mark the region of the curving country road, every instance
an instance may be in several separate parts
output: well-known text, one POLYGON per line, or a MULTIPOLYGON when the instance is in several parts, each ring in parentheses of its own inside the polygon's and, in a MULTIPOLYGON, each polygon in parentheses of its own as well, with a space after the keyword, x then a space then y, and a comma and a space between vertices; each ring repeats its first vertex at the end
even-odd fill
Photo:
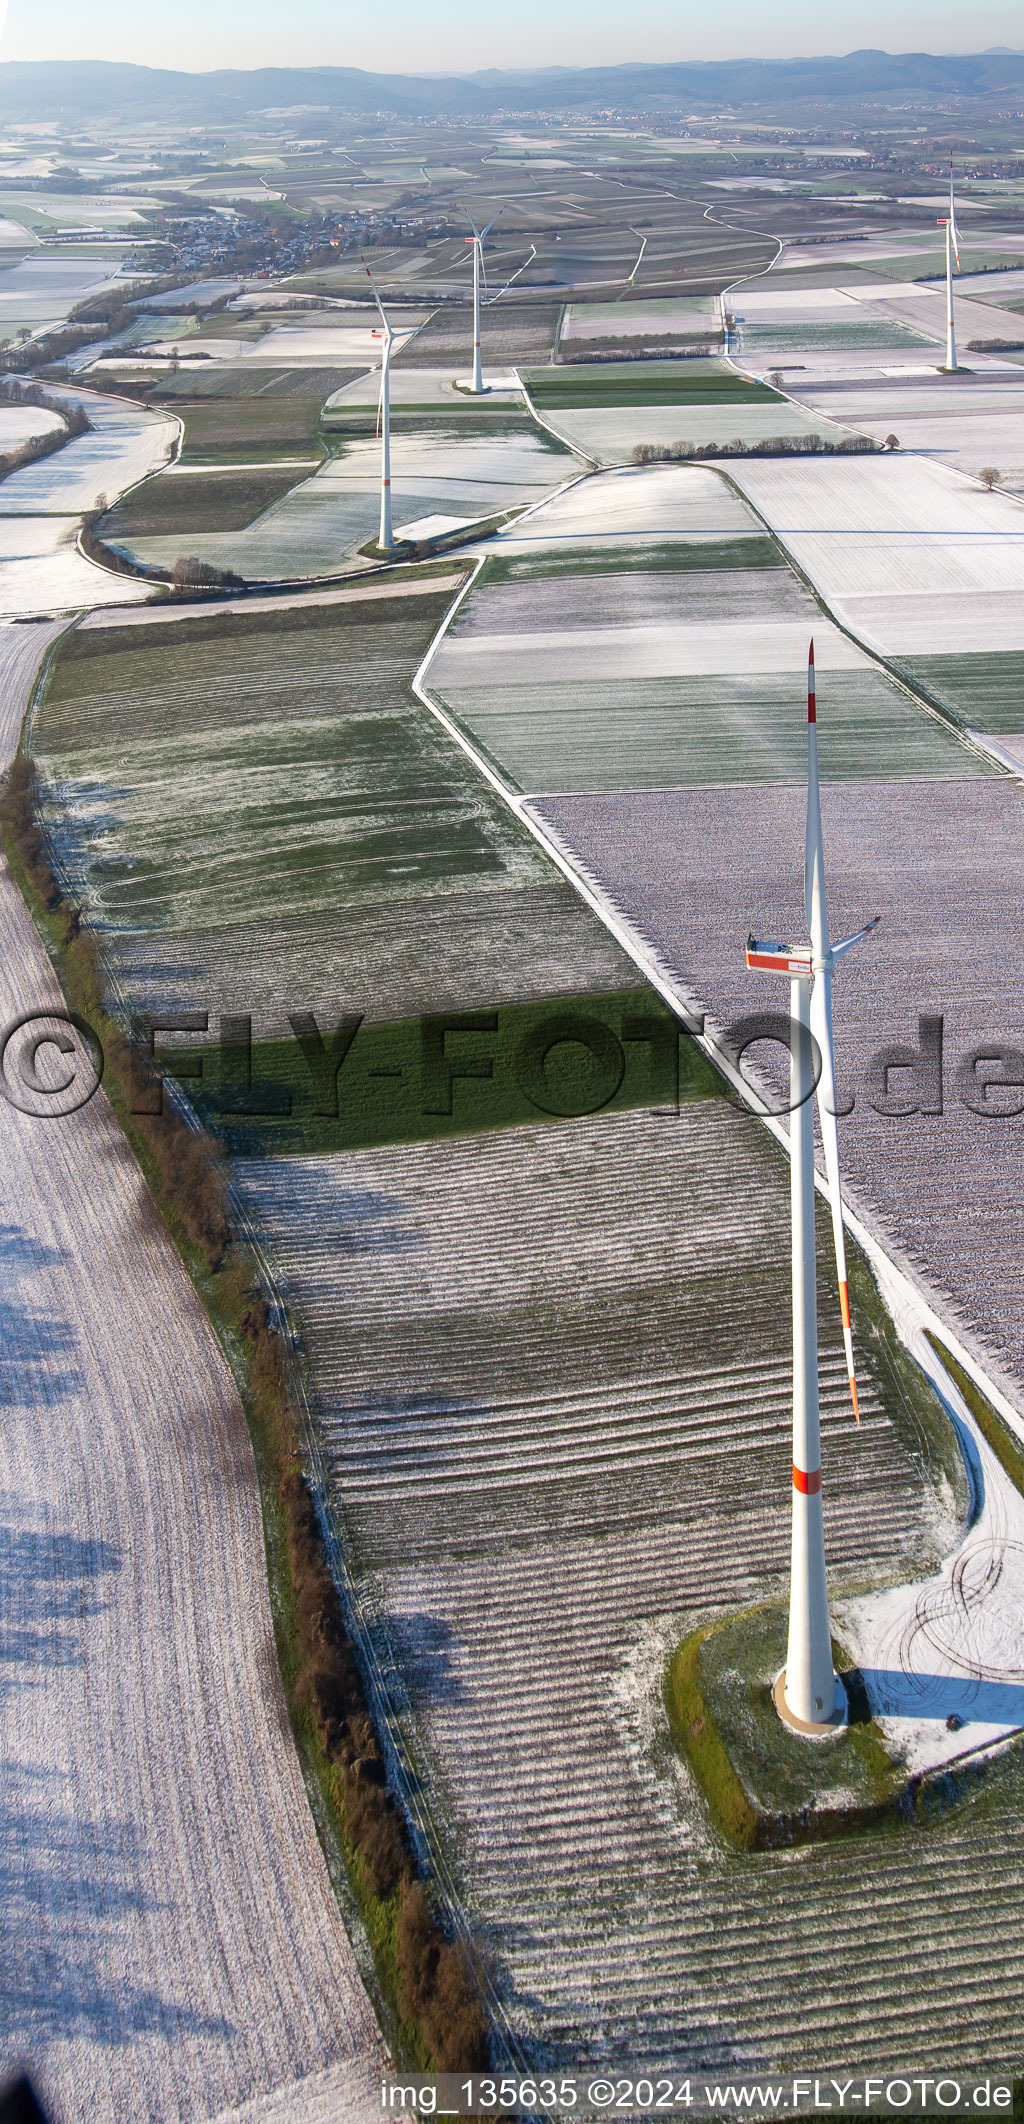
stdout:
MULTIPOLYGON (((61 2124, 199 2124, 199 2120, 319 2115, 329 2091, 347 2124, 369 2115, 381 2041, 317 1842, 285 1709, 273 1642, 254 1466, 240 1402, 226 1364, 103 1094, 72 1117, 38 1121, 0 1102, 0 1250, 3 1260, 0 1449, 0 1859, 5 1938, 0 2008, 0 2068, 26 2063, 61 2124)), ((0 867, 0 1022, 59 1001, 58 984, 7 867, 0 867)), ((0 766, 11 758, 36 666, 58 627, 0 625, 0 766)))

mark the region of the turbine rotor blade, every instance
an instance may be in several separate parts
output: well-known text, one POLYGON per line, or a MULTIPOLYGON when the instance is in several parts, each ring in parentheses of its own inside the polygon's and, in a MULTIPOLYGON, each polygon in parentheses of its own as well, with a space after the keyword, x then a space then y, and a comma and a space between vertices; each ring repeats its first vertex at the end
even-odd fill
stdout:
POLYGON ((849 1384, 855 1418, 859 1425, 859 1410, 853 1351, 843 1220, 834 1073, 834 1043, 833 1038, 830 970, 826 967, 815 973, 810 1000, 811 1032, 819 1050, 820 1074, 816 1093, 831 1211, 844 1342, 849 1384))
POLYGON ((390 327, 371 271, 364 256, 359 254, 371 286, 378 311, 388 339, 392 336, 390 327))

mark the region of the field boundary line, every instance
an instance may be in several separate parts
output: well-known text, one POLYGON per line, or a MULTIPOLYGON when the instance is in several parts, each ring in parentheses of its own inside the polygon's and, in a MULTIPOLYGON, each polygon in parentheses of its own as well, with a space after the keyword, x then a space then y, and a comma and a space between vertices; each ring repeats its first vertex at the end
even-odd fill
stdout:
POLYGON ((523 379, 521 370, 513 365, 511 373, 515 376, 529 414, 539 427, 545 430, 571 451, 573 455, 589 466, 594 473, 602 469, 601 462, 575 444, 539 414, 528 387, 523 379))
MULTIPOLYGON (((756 502, 746 493, 738 480, 720 463, 712 463, 710 468, 719 474, 758 519, 766 532, 783 554, 786 561, 813 598, 824 618, 872 663, 882 669, 894 684, 947 735, 955 739, 963 748, 1008 769, 1009 761, 993 752, 970 728, 960 725, 915 681, 905 674, 900 665, 869 644, 838 616, 822 592, 792 552, 783 534, 774 527, 756 502)), ((1018 761, 1011 770, 1017 779, 1024 779, 1024 767, 1018 761)))
MULTIPOLYGON (((789 1159, 791 1140, 767 1100, 732 1062, 713 1033, 706 1030, 710 1015, 699 998, 684 988, 618 908, 598 879, 572 859, 552 829, 531 813, 531 799, 514 790, 428 689, 428 673, 455 617, 478 578, 487 556, 481 556, 477 567, 448 610, 413 679, 413 692, 546 854, 684 1026, 747 1109, 766 1128, 789 1159)), ((1007 1423, 1014 1435, 1024 1443, 1024 1413, 993 1379, 936 1308, 941 1299, 912 1265, 896 1259, 868 1221, 868 1214, 844 1199, 844 1221, 879 1277, 917 1327, 934 1331, 1007 1423)), ((827 1199, 827 1181, 815 1166, 815 1186, 827 1199)))

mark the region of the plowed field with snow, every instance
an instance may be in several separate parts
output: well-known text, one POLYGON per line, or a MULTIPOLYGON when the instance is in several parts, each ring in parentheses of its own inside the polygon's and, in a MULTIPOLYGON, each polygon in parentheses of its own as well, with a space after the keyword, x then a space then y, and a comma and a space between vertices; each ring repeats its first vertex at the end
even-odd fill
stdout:
MULTIPOLYGON (((142 2124, 191 2124, 327 2068, 349 2067, 354 2117, 379 2049, 376 2031, 310 1816, 277 1673, 255 1473, 242 1408, 220 1350, 102 1092, 70 1118, 36 1120, 0 1103, 4 1293, 4 1419, 0 1431, 0 1612, 5 1656, 0 1725, 5 1935, 0 2044, 3 2066, 29 2065, 51 2113, 72 2124, 132 2117, 142 2124)), ((22 1012, 63 1006, 46 953, 6 868, 0 878, 3 1024, 22 1012)), ((56 630, 0 628, 4 759, 10 759, 37 659, 56 630)))
MULTIPOLYGON (((1004 1762, 983 1804, 930 1827, 801 1850, 796 1898, 791 1853, 729 1857, 710 1838, 688 1775, 669 1749, 662 1692, 667 1650, 701 1617, 781 1591, 789 1558, 782 1496, 789 1472, 788 1189, 785 1164, 752 1122, 720 1100, 662 1114, 599 1117, 397 1151, 251 1164, 240 1176, 303 1329, 329 1479, 371 1635, 380 1649, 429 1806, 494 1966, 511 2020, 547 2063, 792 2066, 812 2052, 829 2069, 852 2057, 927 2065, 1014 2052, 1023 1978, 1012 1923, 1024 1799, 1017 1757, 1004 1762), (889 1966, 894 1908, 899 1910, 899 1982, 889 1966)), ((914 1555, 951 1532, 910 1441, 883 1411, 875 1351, 861 1344, 869 1411, 855 1433, 845 1403, 830 1274, 822 1257, 826 1520, 835 1577, 904 1575, 914 1555)))

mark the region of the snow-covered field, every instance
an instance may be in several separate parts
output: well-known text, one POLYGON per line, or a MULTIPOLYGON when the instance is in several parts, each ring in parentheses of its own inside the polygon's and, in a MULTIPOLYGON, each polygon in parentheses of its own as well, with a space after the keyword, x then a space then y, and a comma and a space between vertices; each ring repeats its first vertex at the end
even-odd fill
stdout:
POLYGON ((632 338, 654 335, 661 338, 673 332, 692 339, 705 329, 717 331, 720 326, 720 312, 716 297, 708 296, 670 298, 625 302, 604 302, 567 305, 560 335, 562 341, 632 338))
POLYGON ((86 560, 76 548, 79 518, 50 515, 0 516, 0 616, 74 610, 78 608, 138 601, 152 596, 152 586, 140 580, 114 575, 86 560))
POLYGON ((11 474, 0 486, 0 511, 4 515, 79 515, 97 507, 97 497, 105 495, 108 501, 166 461, 177 440, 178 423, 169 417, 120 400, 61 386, 60 396, 66 403, 83 405, 92 427, 50 457, 11 474))
POLYGON ((31 324, 40 327, 63 318, 71 307, 106 288, 119 278, 119 261, 99 258, 68 259, 47 255, 41 257, 31 256, 0 274, 0 336, 5 336, 18 324, 31 324))
MULTIPOLYGON (((348 440, 342 455, 330 458, 312 478, 297 485, 243 530, 187 534, 188 552, 257 580, 325 574, 342 567, 347 557, 378 533, 380 499, 380 447, 371 436, 348 440)), ((392 507, 396 525, 439 514, 471 522, 522 506, 560 483, 573 468, 573 459, 548 448, 540 437, 526 428, 521 436, 460 437, 455 423, 449 433, 421 435, 396 432, 392 441, 392 507)), ((135 539, 131 550, 141 558, 170 566, 183 550, 180 534, 135 539)))
POLYGON ((842 460, 739 460, 730 472, 840 618, 884 654, 935 652, 1024 646, 1024 510, 1013 498, 987 493, 946 466, 917 458, 896 455, 842 460), (998 623, 998 639, 992 640, 992 620, 998 623))
MULTIPOLYGON (((153 2124, 200 2119, 347 2060, 371 2068, 380 2043, 319 1847, 287 1722, 273 1642, 254 1469, 241 1406, 220 1351, 102 1092, 70 1119, 31 1120, 5 1100, 0 1107, 5 1274, 4 1423, 0 1441, 0 1581, 5 1683, 0 1699, 5 1920, 0 2052, 5 2067, 28 2064, 50 2113, 71 2124, 126 2117, 153 2124)), ((5 1024, 22 1011, 64 1007, 51 965, 7 872, 0 876, 0 1006, 5 1024)), ((0 628, 4 760, 11 756, 36 662, 56 630, 0 628)))
POLYGON ((846 431, 834 425, 828 415, 805 413, 800 407, 784 401, 773 405, 727 402, 718 407, 705 404, 690 406, 630 406, 572 409, 560 407, 550 417, 558 432, 588 455, 604 463, 628 462, 637 444, 650 443, 662 446, 680 443, 702 446, 739 439, 752 444, 771 436, 817 433, 836 442, 846 431))
MULTIPOLYGON (((728 537, 760 529, 757 520, 719 475, 699 467, 669 465, 646 468, 617 469, 577 481, 537 511, 500 533, 493 550, 505 556, 555 549, 568 543, 592 545, 629 539, 728 537)), ((567 474, 571 476, 572 466, 566 459, 567 474)))
MULTIPOLYGON (((505 408, 519 400, 518 390, 506 389, 495 399, 473 396, 456 388, 456 377, 461 364, 453 361, 447 369, 403 368, 399 351, 393 357, 390 379, 391 406, 433 406, 440 403, 447 412, 463 411, 478 415, 487 411, 489 405, 505 408)), ((343 386, 326 401, 325 411, 377 405, 380 385, 379 354, 375 348, 370 360, 373 364, 364 375, 343 386)), ((469 337, 467 333, 466 363, 470 356, 469 337)), ((485 382, 489 379, 485 360, 485 382)))
MULTIPOLYGON (((26 441, 55 431, 63 426, 60 415, 41 407, 19 406, 3 400, 0 404, 0 451, 14 450, 26 441)), ((0 503, 4 497, 0 491, 0 503)))
MULTIPOLYGON (((727 1855, 709 1835, 688 1775, 668 1745, 662 1690, 668 1652, 697 1620, 782 1592, 789 1556, 788 1186, 784 1164, 751 1121, 718 1100, 663 1114, 606 1116, 398 1150, 248 1165, 241 1176, 305 1333, 329 1476, 372 1634, 384 1653, 418 1768, 513 2020, 549 2059, 659 2066, 881 2062, 927 2067, 1012 2051, 1021 2010, 1021 1960, 1009 1943, 1024 1795, 1016 1759, 994 1773, 993 1807, 963 1811, 939 1827, 772 1854, 727 1855), (893 1909, 899 1909, 899 1982, 889 1966, 893 1909), (785 1926, 764 1922, 783 1903, 785 1926)), ((880 1407, 872 1357, 861 1343, 868 1407, 856 1432, 844 1399, 829 1268, 823 1250, 825 1515, 836 1582, 901 1574, 918 1548, 948 1544, 954 1525, 880 1407)))
POLYGON ((903 449, 934 458, 976 477, 984 466, 995 466, 1001 474, 1000 486, 1024 490, 1024 371, 1008 365, 999 371, 993 365, 963 378, 939 376, 875 376, 818 383, 805 381, 796 370, 786 374, 786 387, 813 413, 866 432, 879 442, 896 432, 903 449))

